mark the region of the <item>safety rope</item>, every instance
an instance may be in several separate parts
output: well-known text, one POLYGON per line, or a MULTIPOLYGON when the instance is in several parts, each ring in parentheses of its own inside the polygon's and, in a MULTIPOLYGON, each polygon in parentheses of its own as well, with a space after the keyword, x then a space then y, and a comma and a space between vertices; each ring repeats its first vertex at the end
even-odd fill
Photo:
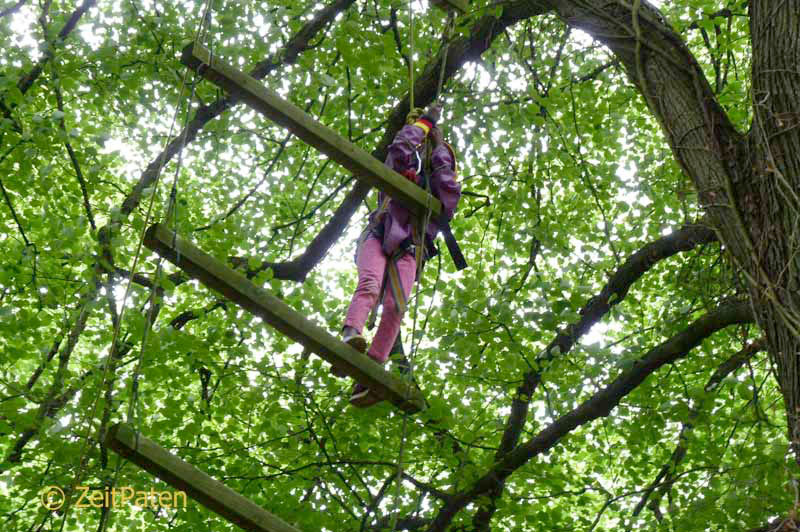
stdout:
MULTIPOLYGON (((426 197, 425 214, 420 220, 422 224, 417 232, 419 236, 416 245, 416 282, 414 298, 414 314, 412 322, 411 345, 407 358, 408 368, 413 383, 414 367, 414 361, 422 335, 417 340, 416 333, 421 285, 423 281, 422 277, 426 239, 426 232, 431 216, 431 199, 429 179, 426 184, 426 197)), ((401 440, 398 452, 397 471, 394 489, 394 498, 396 505, 400 499, 400 489, 404 468, 404 457, 408 426, 409 413, 404 410, 401 434, 401 440)), ((395 532, 399 513, 396 506, 393 514, 391 531, 395 532)), ((426 153, 426 164, 430 161, 429 153, 426 153)), ((428 149, 428 142, 426 138, 425 145, 426 152, 428 149)))
MULTIPOLYGON (((153 324, 152 316, 156 303, 156 295, 163 271, 163 257, 159 255, 147 304, 146 320, 136 366, 130 378, 128 408, 126 414, 126 422, 132 425, 137 438, 136 444, 138 447, 138 437, 140 425, 138 385, 145 358, 145 349, 153 324)), ((179 178, 183 165, 183 152, 187 143, 189 118, 192 106, 196 98, 196 89, 200 75, 195 73, 191 85, 190 94, 184 112, 181 139, 178 146, 176 164, 167 204, 164 209, 163 220, 171 225, 173 232, 172 248, 176 250, 178 220, 176 207, 179 178)), ((213 0, 206 0, 200 23, 195 35, 195 42, 200 42, 204 36, 208 36, 208 49, 213 51, 209 29, 210 28, 213 0)), ((184 70, 179 101, 182 101, 189 69, 184 70)), ((172 137, 173 128, 181 111, 180 105, 175 113, 168 138, 172 137)), ((144 227, 149 227, 149 218, 150 212, 148 212, 148 222, 144 227)), ((155 186, 157 187, 161 168, 159 172, 155 186)))
POLYGON ((448 11, 448 19, 443 38, 443 46, 442 57, 439 76, 436 94, 434 100, 435 102, 440 98, 444 83, 447 62, 450 43, 452 37, 452 33, 455 27, 455 14, 453 10, 448 11))
MULTIPOLYGON (((431 151, 430 142, 426 136, 424 143, 424 174, 428 176, 426 183, 426 202, 424 214, 418 222, 416 249, 416 280, 410 349, 406 360, 408 364, 408 370, 413 382, 414 368, 414 362, 421 340, 422 334, 417 338, 417 325, 419 309, 420 289, 423 281, 422 277, 426 247, 426 234, 431 215, 430 161, 431 151)), ((407 441, 408 423, 409 413, 404 411, 401 433, 401 440, 398 451, 397 470, 394 489, 395 510, 391 522, 391 531, 395 532, 399 515, 398 507, 404 467, 405 449, 407 441)), ((409 0, 410 36, 409 100, 410 110, 407 122, 412 123, 421 117, 422 110, 416 109, 414 103, 414 79, 413 74, 414 34, 413 0, 409 0)), ((448 15, 448 21, 445 30, 441 68, 434 102, 440 97, 444 81, 450 37, 454 23, 454 14, 451 10, 448 15)), ((426 320, 423 325, 428 325, 426 320)))
POLYGON ((414 30, 415 32, 414 22, 415 22, 413 10, 413 0, 409 0, 408 5, 409 27, 410 34, 409 35, 409 109, 412 113, 415 107, 414 57, 415 51, 414 30))
MULTIPOLYGON (((138 407, 139 403, 138 387, 141 371, 145 357, 145 351, 153 325, 153 314, 156 304, 156 296, 163 270, 163 257, 159 256, 146 306, 145 319, 145 326, 141 337, 139 353, 137 357, 136 365, 130 379, 128 398, 128 408, 126 414, 126 422, 134 428, 134 432, 136 439, 134 447, 138 448, 138 441, 141 425, 138 407)), ((184 133, 179 147, 176 165, 176 173, 180 172, 182 165, 182 152, 186 144, 186 129, 191 105, 194 100, 197 81, 196 76, 191 85, 191 94, 185 110, 185 118, 183 127, 184 133)), ((117 486, 123 463, 120 455, 116 455, 113 478, 111 485, 117 486)), ((108 509, 103 515, 105 519, 98 528, 98 532, 104 532, 107 524, 108 509)), ((165 210, 167 214, 171 208, 175 195, 171 193, 165 210)), ((149 227, 149 216, 144 226, 149 227)), ((157 188, 158 180, 153 187, 157 188)), ((168 215, 164 214, 166 220, 168 215)), ((167 138, 172 138, 170 134, 167 138)))
MULTIPOLYGON (((133 423, 135 419, 138 425, 138 419, 135 415, 135 411, 138 401, 138 385, 147 338, 152 329, 152 310, 155 304, 155 298, 163 270, 163 257, 159 256, 148 301, 148 310, 140 348, 140 352, 137 364, 131 378, 131 384, 129 390, 130 399, 126 416, 126 422, 133 423)), ((173 241, 173 249, 176 249, 175 242, 177 231, 177 211, 176 207, 177 187, 183 162, 182 152, 186 145, 187 131, 191 106, 195 99, 196 93, 197 77, 192 81, 189 102, 184 112, 183 133, 179 146, 174 177, 168 201, 164 211, 163 220, 168 221, 172 217, 173 241)), ((149 227, 149 212, 147 220, 145 227, 149 227)))

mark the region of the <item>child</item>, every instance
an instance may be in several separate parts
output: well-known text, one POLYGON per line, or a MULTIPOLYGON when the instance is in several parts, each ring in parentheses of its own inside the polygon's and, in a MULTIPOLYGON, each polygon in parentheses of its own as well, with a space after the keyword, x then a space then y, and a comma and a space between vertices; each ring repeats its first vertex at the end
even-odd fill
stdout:
MULTIPOLYGON (((358 274, 358 284, 347 313, 342 332, 343 341, 363 353, 368 345, 361 333, 369 313, 378 302, 381 289, 385 290, 381 321, 367 355, 380 364, 385 363, 400 329, 402 311, 397 308, 395 289, 402 291, 401 310, 409 296, 417 273, 417 253, 423 253, 422 260, 432 257, 436 252, 433 242, 440 228, 436 220, 430 221, 425 230, 424 250, 416 249, 416 218, 404 207, 381 192, 379 196, 378 208, 369 215, 369 223, 359 239, 356 255, 358 274), (394 288, 389 279, 395 277, 394 288)), ((400 130, 389 147, 385 164, 418 185, 424 186, 422 167, 426 155, 425 140, 431 143, 429 187, 432 194, 441 201, 443 212, 447 220, 451 219, 461 195, 461 186, 456 181, 455 155, 451 147, 443 141, 442 134, 436 125, 441 115, 441 106, 434 103, 420 119, 400 130)), ((360 383, 355 383, 350 402, 362 408, 382 400, 360 383)))

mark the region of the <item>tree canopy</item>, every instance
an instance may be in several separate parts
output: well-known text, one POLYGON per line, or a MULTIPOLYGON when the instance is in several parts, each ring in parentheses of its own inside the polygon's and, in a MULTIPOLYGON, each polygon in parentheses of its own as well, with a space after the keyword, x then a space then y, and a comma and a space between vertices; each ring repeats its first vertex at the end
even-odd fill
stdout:
POLYGON ((111 424, 127 419, 142 434, 303 531, 778 530, 796 523, 800 400, 800 12, 796 0, 675 0, 654 5, 646 0, 473 0, 444 47, 445 13, 424 0, 176 1, 8 0, 0 8, 0 194, 0 518, 8 530, 237 530, 235 526, 190 501, 187 509, 122 507, 45 509, 39 500, 48 485, 61 487, 73 500, 79 486, 166 490, 169 486, 115 455, 102 441, 111 424), (457 273, 445 250, 427 264, 404 321, 401 338, 429 408, 411 417, 386 402, 365 410, 348 406, 350 381, 330 376, 328 364, 140 245, 146 225, 161 221, 337 335, 356 282, 352 251, 377 194, 340 166, 180 64, 181 49, 195 39, 380 159, 407 118, 412 68, 415 106, 443 101, 443 132, 456 151, 463 196, 452 224, 470 267, 457 273))

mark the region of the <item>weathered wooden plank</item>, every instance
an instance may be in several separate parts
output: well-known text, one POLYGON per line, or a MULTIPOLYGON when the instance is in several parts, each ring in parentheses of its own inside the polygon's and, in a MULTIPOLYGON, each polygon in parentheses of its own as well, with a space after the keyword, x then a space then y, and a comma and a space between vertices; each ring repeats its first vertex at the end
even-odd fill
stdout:
POLYGON ((163 225, 157 224, 148 228, 144 242, 146 246, 164 257, 207 286, 219 292, 243 308, 256 315, 282 333, 305 346, 343 372, 368 386, 372 392, 411 413, 421 410, 425 405, 423 397, 417 388, 410 383, 394 376, 373 360, 332 336, 324 329, 302 316, 281 300, 253 283, 243 275, 204 252, 163 225))
POLYGON ((284 99, 252 77, 226 64, 199 43, 192 43, 183 51, 182 62, 216 84, 238 97, 243 101, 347 169, 356 177, 382 190, 417 214, 424 213, 428 207, 435 216, 441 213, 441 202, 420 187, 386 166, 364 150, 341 136, 333 130, 316 121, 301 109, 284 99))
POLYGON ((193 499, 233 523, 246 530, 260 532, 299 532, 299 530, 283 521, 233 490, 162 448, 154 442, 136 433, 128 424, 118 424, 111 427, 106 437, 106 445, 125 458, 154 475, 178 490, 184 491, 193 499))
POLYGON ((466 13, 468 10, 468 0, 432 0, 432 3, 438 7, 445 10, 454 9, 458 10, 462 13, 466 13))

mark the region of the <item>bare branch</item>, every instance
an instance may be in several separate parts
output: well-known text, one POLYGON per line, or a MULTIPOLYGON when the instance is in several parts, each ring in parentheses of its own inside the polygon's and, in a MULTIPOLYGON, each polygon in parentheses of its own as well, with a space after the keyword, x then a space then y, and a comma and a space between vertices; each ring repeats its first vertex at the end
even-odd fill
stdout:
MULTIPOLYGON (((65 145, 71 162, 75 171, 78 182, 82 193, 84 206, 92 230, 96 231, 96 226, 89 199, 88 191, 85 179, 76 154, 69 140, 65 140, 65 145)), ((61 112, 62 116, 59 122, 59 126, 66 139, 68 138, 64 115, 64 111, 63 98, 58 83, 53 84, 57 102, 57 109, 61 112)))
MULTIPOLYGON (((15 223, 26 246, 30 246, 31 244, 23 228, 20 220, 17 214, 10 197, 1 179, 0 180, 0 191, 15 223)), ((0 163, 4 160, 15 150, 19 143, 17 143, 6 151, 0 158, 0 163)))

